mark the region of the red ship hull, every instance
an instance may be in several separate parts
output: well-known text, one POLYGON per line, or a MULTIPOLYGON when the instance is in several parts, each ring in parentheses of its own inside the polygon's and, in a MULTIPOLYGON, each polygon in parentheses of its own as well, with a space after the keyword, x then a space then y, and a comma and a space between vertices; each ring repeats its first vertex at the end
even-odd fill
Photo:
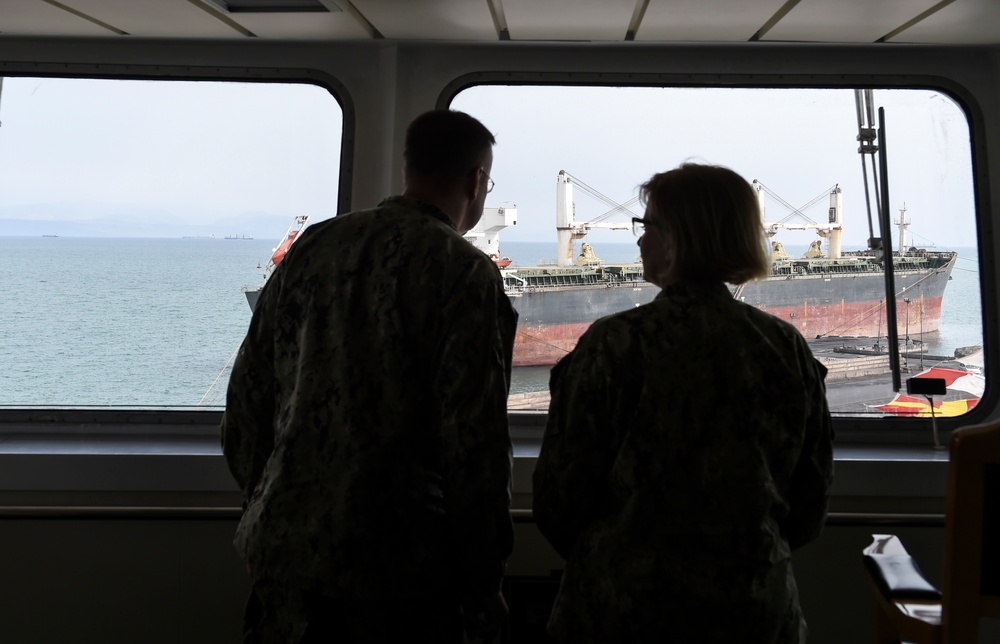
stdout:
MULTIPOLYGON (((884 273, 870 269, 862 272, 811 271, 776 275, 733 289, 735 298, 793 324, 807 338, 834 336, 883 338, 887 332, 884 273)), ((528 287, 511 300, 520 314, 513 361, 514 367, 551 365, 569 352, 594 320, 650 302, 660 290, 647 282, 614 285, 600 284, 528 287)), ((955 261, 955 253, 941 253, 919 268, 903 265, 895 275, 897 318, 897 330, 901 338, 938 331, 940 327, 943 295, 955 261)))

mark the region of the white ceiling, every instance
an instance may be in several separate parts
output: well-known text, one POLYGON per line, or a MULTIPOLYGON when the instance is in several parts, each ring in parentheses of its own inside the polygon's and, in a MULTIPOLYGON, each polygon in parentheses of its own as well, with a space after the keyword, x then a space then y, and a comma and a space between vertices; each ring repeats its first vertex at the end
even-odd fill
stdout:
MULTIPOLYGON (((351 40, 372 38, 471 41, 678 41, 742 42, 754 40, 858 43, 887 42, 971 44, 1000 44, 1000 0, 314 0, 341 11, 244 13, 225 10, 234 0, 0 0, 0 36, 46 36, 188 38, 251 38, 297 40, 351 40)), ((270 0, 276 4, 289 0, 270 0)))
POLYGON ((649 3, 636 35, 636 41, 686 41, 747 42, 786 4, 786 0, 752 0, 745 2, 730 0, 675 0, 668 2, 654 0, 649 3))

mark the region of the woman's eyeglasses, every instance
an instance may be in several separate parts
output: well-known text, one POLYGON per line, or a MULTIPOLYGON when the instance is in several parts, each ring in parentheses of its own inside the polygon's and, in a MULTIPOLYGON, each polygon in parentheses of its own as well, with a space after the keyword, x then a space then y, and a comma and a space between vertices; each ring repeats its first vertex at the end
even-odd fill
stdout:
POLYGON ((635 217, 631 218, 632 224, 632 229, 633 233, 637 238, 641 237, 645 234, 647 225, 648 226, 656 225, 656 222, 654 222, 645 218, 635 217))

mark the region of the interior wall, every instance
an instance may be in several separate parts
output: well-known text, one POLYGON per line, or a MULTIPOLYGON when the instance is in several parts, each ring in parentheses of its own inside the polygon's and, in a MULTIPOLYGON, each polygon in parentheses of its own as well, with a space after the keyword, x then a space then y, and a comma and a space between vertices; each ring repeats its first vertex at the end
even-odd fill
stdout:
MULTIPOLYGON (((72 60, 75 73, 108 73, 170 65, 186 73, 212 73, 211 65, 222 68, 321 69, 344 84, 358 113, 350 172, 355 206, 370 205, 398 188, 400 133, 412 116, 437 104, 459 75, 511 69, 539 75, 556 70, 575 72, 576 78, 597 79, 600 73, 727 74, 738 80, 756 74, 826 75, 917 74, 948 78, 971 89, 987 117, 979 142, 992 166, 979 168, 983 195, 1000 194, 1000 110, 1000 54, 917 47, 801 47, 794 49, 776 46, 689 48, 488 45, 472 47, 436 46, 419 48, 384 45, 290 46, 197 44, 180 47, 170 43, 116 45, 6 39, 0 42, 0 72, 14 70, 59 73, 72 60)), ((232 519, 138 519, 32 518, 10 515, 0 519, 0 641, 17 643, 52 642, 239 643, 242 610, 250 583, 230 542, 237 523, 232 519)), ((857 526, 833 526, 817 541, 794 555, 803 606, 812 631, 810 643, 868 642, 871 631, 870 593, 861 575, 860 553, 876 529, 857 526)), ((511 581, 529 581, 542 590, 560 564, 532 524, 519 522, 516 551, 509 568, 511 581)), ((932 580, 939 581, 942 531, 939 527, 895 529, 932 580)), ((991 222, 1000 219, 999 207, 987 201, 983 245, 984 301, 995 302, 997 244, 991 222)), ((512 614, 525 617, 519 624, 537 625, 546 612, 538 603, 546 594, 511 585, 512 614)), ((27 458, 24 475, 3 491, 47 489, 67 470, 38 468, 27 458)), ((97 478, 121 484, 121 467, 100 471, 97 478)), ((995 307, 984 307, 984 320, 994 335, 995 307)), ((510 641, 532 641, 533 633, 510 631, 510 641)), ((1000 639, 995 621, 981 641, 1000 639)), ((860 479, 870 487, 877 477, 866 475, 860 479)))
POLYGON ((241 618, 250 583, 231 542, 236 522, 231 520, 183 520, 33 519, 0 519, 0 641, 20 644, 73 642, 82 644, 137 643, 241 643, 241 618))
MULTIPOLYGON (((111 642, 237 644, 241 641, 242 610, 249 588, 248 578, 231 544, 236 520, 172 519, 41 519, 9 518, 0 520, 0 642, 104 644, 111 642)), ((795 553, 794 562, 801 600, 810 625, 810 644, 840 644, 871 639, 871 595, 861 571, 861 550, 870 542, 871 528, 829 526, 820 540, 795 553)), ((531 523, 518 523, 516 552, 509 565, 508 596, 511 601, 512 627, 505 634, 505 641, 522 643, 544 641, 539 630, 546 616, 553 575, 561 563, 531 523)), ((941 527, 895 529, 931 580, 940 581, 941 527)), ((998 623, 987 624, 981 641, 997 641, 998 623)))

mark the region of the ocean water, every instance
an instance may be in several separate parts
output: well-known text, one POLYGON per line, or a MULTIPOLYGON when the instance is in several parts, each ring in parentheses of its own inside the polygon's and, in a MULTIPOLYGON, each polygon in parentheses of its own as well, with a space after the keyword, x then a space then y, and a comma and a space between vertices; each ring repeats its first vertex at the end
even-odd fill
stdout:
MULTIPOLYGON (((5 261, 5 297, 0 312, 0 407, 72 406, 162 408, 222 408, 231 362, 252 316, 243 291, 261 284, 262 268, 278 240, 172 239, 0 237, 0 252, 5 261)), ((958 249, 961 255, 945 294, 941 332, 923 335, 931 354, 951 355, 956 347, 981 344, 981 318, 975 249, 958 249)), ((500 250, 520 266, 555 261, 555 244, 528 242, 504 242, 500 250)), ((548 368, 515 369, 512 393, 546 389, 548 368)), ((634 243, 595 244, 596 255, 608 262, 635 261, 639 251, 634 243)), ((919 330, 911 329, 910 336, 917 339, 919 330)))
POLYGON ((241 289, 261 282, 263 273, 256 265, 265 263, 276 240, 76 238, 0 238, 0 253, 6 258, 4 306, 0 307, 0 328, 5 339, 0 347, 0 406, 66 406, 217 407, 223 403, 229 363, 247 330, 251 312, 241 289))

